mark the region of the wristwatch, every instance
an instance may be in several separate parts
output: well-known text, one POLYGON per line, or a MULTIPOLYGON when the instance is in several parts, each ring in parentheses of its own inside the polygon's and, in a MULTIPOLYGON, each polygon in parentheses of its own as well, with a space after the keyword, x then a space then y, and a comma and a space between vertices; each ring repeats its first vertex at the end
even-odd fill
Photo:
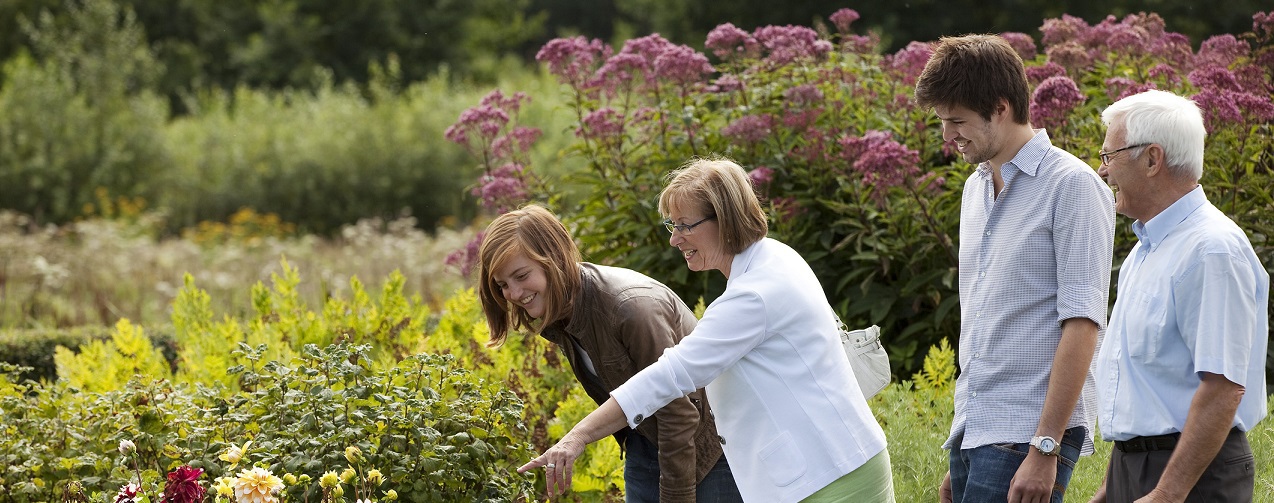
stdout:
POLYGON ((1035 448, 1037 451, 1046 456, 1056 456, 1060 451, 1061 446, 1055 439, 1049 436, 1034 436, 1031 440, 1029 445, 1035 448))

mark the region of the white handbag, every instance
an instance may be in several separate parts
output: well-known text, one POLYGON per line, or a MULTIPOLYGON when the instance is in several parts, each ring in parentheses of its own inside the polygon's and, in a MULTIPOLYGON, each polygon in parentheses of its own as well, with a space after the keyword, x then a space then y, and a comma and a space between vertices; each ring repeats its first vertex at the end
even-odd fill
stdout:
POLYGON ((879 338, 880 328, 875 325, 865 329, 849 331, 843 322, 837 317, 838 328, 842 345, 854 373, 859 386, 865 398, 871 398, 889 384, 891 378, 891 374, 888 356, 879 338))

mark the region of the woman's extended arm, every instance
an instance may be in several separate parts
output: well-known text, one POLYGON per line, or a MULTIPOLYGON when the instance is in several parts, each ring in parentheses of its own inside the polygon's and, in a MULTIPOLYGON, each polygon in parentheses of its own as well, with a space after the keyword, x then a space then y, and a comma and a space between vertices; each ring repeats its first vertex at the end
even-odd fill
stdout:
POLYGON ((550 497, 563 493, 570 487, 573 471, 573 463, 582 453, 586 445, 606 437, 626 426, 625 415, 613 396, 578 423, 555 445, 538 457, 517 469, 519 473, 543 466, 547 469, 546 475, 548 492, 550 497))

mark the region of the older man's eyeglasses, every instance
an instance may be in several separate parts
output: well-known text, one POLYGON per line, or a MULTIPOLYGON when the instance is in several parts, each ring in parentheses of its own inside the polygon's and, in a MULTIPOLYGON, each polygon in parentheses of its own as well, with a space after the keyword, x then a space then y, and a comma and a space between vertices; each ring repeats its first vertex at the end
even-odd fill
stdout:
POLYGON ((1148 143, 1131 145, 1107 152, 1100 150, 1098 154, 1103 166, 1108 166, 1117 153, 1136 148, 1143 147, 1149 145, 1148 143))
POLYGON ((674 233, 679 232, 683 235, 688 235, 692 234, 694 228, 708 221, 716 218, 716 215, 711 215, 691 224, 675 224, 671 219, 667 219, 662 222, 669 233, 674 233))

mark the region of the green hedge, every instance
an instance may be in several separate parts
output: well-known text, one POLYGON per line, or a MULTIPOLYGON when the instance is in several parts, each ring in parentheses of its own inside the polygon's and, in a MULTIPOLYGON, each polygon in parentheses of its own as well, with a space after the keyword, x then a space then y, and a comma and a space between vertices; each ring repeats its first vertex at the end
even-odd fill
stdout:
MULTIPOLYGON (((58 329, 0 329, 0 361, 27 368, 20 375, 20 379, 28 379, 38 382, 53 382, 58 377, 54 359, 55 348, 60 346, 75 350, 92 340, 104 341, 110 339, 112 331, 111 327, 99 326, 83 326, 74 328, 58 329)), ((171 327, 157 327, 148 329, 146 334, 155 348, 160 352, 175 370, 177 350, 171 327)))

